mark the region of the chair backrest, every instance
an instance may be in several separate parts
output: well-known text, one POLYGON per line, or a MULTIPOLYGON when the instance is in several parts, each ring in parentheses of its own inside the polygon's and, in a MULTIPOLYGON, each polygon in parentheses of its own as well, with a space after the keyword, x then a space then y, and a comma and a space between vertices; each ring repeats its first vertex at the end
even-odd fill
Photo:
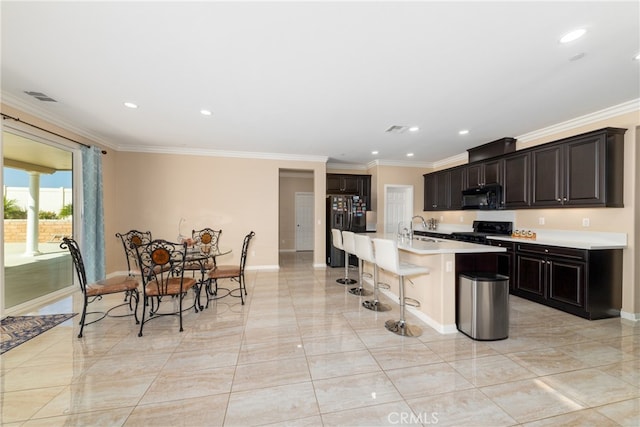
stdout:
POLYGON ((147 285, 152 284, 156 287, 158 295, 166 295, 170 293, 169 286, 171 278, 180 278, 180 287, 177 289, 182 289, 182 284, 187 246, 186 243, 175 243, 160 239, 156 239, 145 245, 135 247, 140 267, 142 272, 143 284, 143 288, 146 294, 147 289, 147 285))
POLYGON ((73 238, 63 237, 63 240, 60 244, 60 248, 69 250, 71 256, 81 289, 84 295, 86 292, 87 281, 85 269, 83 259, 79 247, 77 243, 73 238))
POLYGON ((333 228, 332 230, 331 228, 332 236, 332 243, 334 247, 340 250, 344 250, 343 244, 343 240, 342 235, 340 230, 333 228))
POLYGON ((387 271, 397 274, 399 273, 399 255, 396 241, 388 239, 379 239, 372 239, 375 250, 375 256, 376 264, 381 268, 387 271))
POLYGON ((240 270, 241 274, 243 274, 245 267, 248 250, 249 244, 251 240, 255 235, 255 232, 252 231, 244 237, 240 264, 240 270))
POLYGON ((367 262, 371 263, 375 263, 375 260, 373 244, 371 239, 368 235, 364 234, 357 234, 354 236, 355 240, 355 255, 360 259, 367 262))
POLYGON ((125 233, 116 233, 115 236, 120 238, 124 248, 129 275, 134 275, 134 268, 139 270, 137 254, 135 250, 136 246, 146 245, 152 241, 152 235, 150 231, 143 232, 136 230, 131 230, 125 233))
POLYGON ((203 254, 208 254, 215 253, 218 249, 219 240, 222 232, 222 230, 215 230, 211 228, 204 228, 200 230, 192 230, 192 235, 193 245, 203 254))
POLYGON ((343 231, 342 234, 343 243, 344 251, 350 254, 355 254, 355 238, 354 240, 355 233, 354 233, 350 231, 343 231))

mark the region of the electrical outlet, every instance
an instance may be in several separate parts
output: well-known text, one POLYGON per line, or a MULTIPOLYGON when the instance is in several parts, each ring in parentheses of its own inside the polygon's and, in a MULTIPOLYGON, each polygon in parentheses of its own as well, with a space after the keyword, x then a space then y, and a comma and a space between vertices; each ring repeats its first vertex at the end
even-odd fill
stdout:
POLYGON ((545 218, 543 217, 539 217, 539 225, 544 225, 545 223, 545 218))
POLYGON ((459 217, 460 222, 464 222, 464 217, 462 216, 459 217))
POLYGON ((590 225, 590 219, 588 218, 583 218, 582 221, 582 226, 585 227, 589 227, 590 225))

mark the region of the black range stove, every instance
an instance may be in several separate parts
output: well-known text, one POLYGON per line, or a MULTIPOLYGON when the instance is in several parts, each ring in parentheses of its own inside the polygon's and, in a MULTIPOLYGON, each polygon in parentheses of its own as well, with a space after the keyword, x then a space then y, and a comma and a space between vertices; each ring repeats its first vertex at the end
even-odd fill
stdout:
POLYGON ((513 223, 504 221, 481 221, 477 220, 473 222, 473 232, 455 232, 450 235, 455 240, 483 244, 487 244, 487 236, 496 235, 512 235, 513 223))

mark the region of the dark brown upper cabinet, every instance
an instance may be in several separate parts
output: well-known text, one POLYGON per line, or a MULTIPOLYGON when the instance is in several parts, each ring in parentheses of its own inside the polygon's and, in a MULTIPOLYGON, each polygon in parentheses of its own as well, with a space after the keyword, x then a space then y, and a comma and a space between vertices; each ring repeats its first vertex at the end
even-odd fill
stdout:
POLYGON ((605 128, 531 149, 532 197, 531 207, 555 207, 564 206, 587 207, 623 207, 623 185, 624 137, 625 129, 605 128))
POLYGON ((503 198, 504 206, 506 209, 525 208, 530 206, 530 158, 531 156, 529 152, 523 152, 518 154, 506 156, 504 160, 503 198))
POLYGON ((357 195, 364 199, 367 206, 367 210, 371 210, 371 175, 338 174, 326 174, 326 190, 327 194, 348 194, 357 195))
POLYGON ((489 184, 496 184, 494 183, 502 184, 502 158, 496 158, 494 159, 471 164, 466 167, 467 181, 467 187, 470 188, 483 186, 489 184))
POLYGON ((481 161, 424 175, 425 187, 425 210, 458 210, 460 206, 462 189, 497 183, 502 185, 502 206, 507 209, 566 207, 623 207, 624 164, 624 135, 627 129, 617 128, 601 129, 481 161), (443 197, 446 193, 448 199, 446 203, 443 197))

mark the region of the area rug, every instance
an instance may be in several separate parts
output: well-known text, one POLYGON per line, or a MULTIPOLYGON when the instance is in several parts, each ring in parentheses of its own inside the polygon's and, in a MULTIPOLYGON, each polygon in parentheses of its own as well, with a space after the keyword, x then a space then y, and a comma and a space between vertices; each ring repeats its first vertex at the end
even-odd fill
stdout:
POLYGON ((39 315, 35 316, 8 316, 0 321, 0 333, 1 337, 0 350, 0 355, 15 347, 31 339, 78 314, 76 313, 68 314, 39 315))

